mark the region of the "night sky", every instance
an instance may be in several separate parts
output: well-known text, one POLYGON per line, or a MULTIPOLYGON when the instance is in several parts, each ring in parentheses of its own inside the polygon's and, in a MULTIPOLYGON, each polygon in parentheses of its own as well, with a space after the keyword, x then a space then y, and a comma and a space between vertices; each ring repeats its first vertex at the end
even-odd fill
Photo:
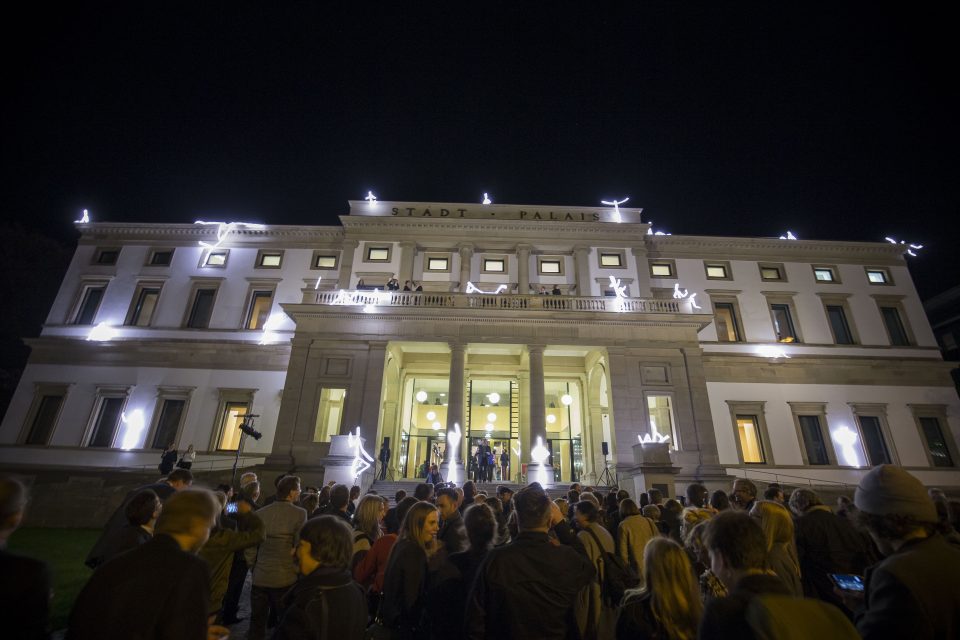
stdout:
POLYGON ((77 238, 71 222, 86 207, 98 221, 189 222, 199 218, 294 224, 329 224, 370 189, 387 200, 476 201, 488 190, 496 202, 597 206, 600 199, 629 196, 659 228, 678 234, 777 236, 789 229, 803 239, 877 240, 889 235, 927 245, 910 266, 923 297, 960 283, 958 200, 958 96, 954 24, 947 5, 891 9, 872 4, 711 3, 701 9, 690 3, 561 3, 285 2, 232 2, 140 2, 77 6, 36 3, 4 27, 6 115, 3 121, 4 218, 66 243, 77 238))

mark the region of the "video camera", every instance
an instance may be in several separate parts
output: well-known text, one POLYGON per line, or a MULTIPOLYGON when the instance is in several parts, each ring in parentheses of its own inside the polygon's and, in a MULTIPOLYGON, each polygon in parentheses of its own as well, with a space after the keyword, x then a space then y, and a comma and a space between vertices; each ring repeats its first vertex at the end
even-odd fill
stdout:
POLYGON ((243 422, 239 425, 239 429, 245 434, 257 440, 261 440, 262 434, 251 425, 247 423, 247 419, 260 417, 259 415, 253 414, 248 414, 243 416, 243 422))

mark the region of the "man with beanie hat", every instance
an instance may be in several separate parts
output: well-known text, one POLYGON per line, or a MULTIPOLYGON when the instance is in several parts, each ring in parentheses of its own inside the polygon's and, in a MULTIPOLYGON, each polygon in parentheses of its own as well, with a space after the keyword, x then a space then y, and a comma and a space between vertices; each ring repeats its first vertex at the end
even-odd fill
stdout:
MULTIPOLYGON (((877 638, 947 639, 960 638, 960 552, 935 531, 937 519, 935 507, 921 482, 909 473, 894 465, 881 465, 874 468, 863 477, 856 490, 854 502, 860 512, 858 518, 887 558, 867 570, 862 606, 856 615, 857 629, 865 640, 877 638)), ((845 600, 850 603, 849 592, 844 592, 845 600)))

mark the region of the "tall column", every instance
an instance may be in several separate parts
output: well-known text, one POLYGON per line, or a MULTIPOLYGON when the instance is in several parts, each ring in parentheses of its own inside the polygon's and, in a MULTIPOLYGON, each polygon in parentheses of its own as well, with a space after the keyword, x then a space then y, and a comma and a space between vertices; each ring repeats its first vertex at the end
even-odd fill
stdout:
POLYGON ((634 297, 651 298, 652 296, 651 281, 647 257, 647 252, 645 247, 633 247, 631 252, 635 259, 637 272, 637 284, 636 291, 632 292, 634 297))
POLYGON ((518 244, 516 248, 516 252, 518 264, 518 288, 517 293, 521 295, 526 295, 530 293, 529 282, 529 262, 530 252, 532 248, 529 244, 518 244))
POLYGON ((527 345, 530 373, 529 414, 530 418, 529 443, 525 456, 528 461, 528 481, 538 481, 545 487, 553 484, 553 470, 548 458, 541 468, 535 461, 538 446, 547 447, 544 376, 544 345, 527 345))
POLYGON ((450 362, 446 432, 446 444, 442 470, 445 480, 461 483, 465 480, 463 463, 464 455, 464 447, 468 446, 464 431, 464 419, 465 357, 466 345, 456 342, 451 342, 449 346, 451 351, 450 362), (452 456, 454 447, 456 451, 456 458, 452 456))
POLYGON ((411 241, 401 241, 399 244, 401 249, 398 279, 402 286, 407 280, 413 280, 413 267, 416 247, 416 243, 411 241))
POLYGON ((351 289, 352 269, 355 249, 358 245, 357 241, 348 240, 341 243, 342 250, 340 258, 340 266, 339 277, 337 287, 340 289, 351 289))
MULTIPOLYGON (((359 401, 361 409, 359 425, 368 453, 372 447, 376 448, 375 438, 378 432, 381 413, 383 381, 386 359, 387 342, 381 341, 369 341, 366 363, 366 376, 362 390, 362 397, 359 401)), ((348 423, 345 419, 341 425, 341 435, 345 435, 355 429, 357 425, 348 423)))
POLYGON ((471 261, 473 253, 473 245, 469 244, 462 244, 458 246, 460 258, 460 275, 459 290, 461 293, 465 292, 467 283, 471 277, 471 261))
POLYGON ((589 296, 593 295, 592 286, 590 279, 589 256, 591 247, 580 245, 573 247, 575 266, 575 270, 577 293, 578 296, 589 296))

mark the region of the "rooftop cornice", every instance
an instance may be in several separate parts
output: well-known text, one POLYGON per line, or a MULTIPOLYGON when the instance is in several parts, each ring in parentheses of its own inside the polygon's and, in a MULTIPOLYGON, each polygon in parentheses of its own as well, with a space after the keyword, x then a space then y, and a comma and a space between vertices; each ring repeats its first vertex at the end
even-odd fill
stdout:
POLYGON ((339 216, 348 237, 383 234, 406 239, 441 238, 462 240, 465 234, 478 235, 492 241, 498 232, 505 234, 503 240, 515 243, 519 237, 527 244, 535 245, 545 240, 559 240, 567 242, 574 242, 580 239, 596 239, 621 245, 642 245, 647 235, 648 223, 606 223, 571 221, 490 220, 463 218, 424 218, 356 216, 339 216))
MULTIPOLYGON (((217 241, 217 229, 215 225, 149 223, 125 223, 97 222, 77 225, 82 234, 80 242, 128 241, 135 242, 195 242, 204 241, 212 244, 217 241)), ((344 229, 336 226, 284 225, 264 225, 263 229, 239 228, 233 229, 221 244, 226 247, 241 245, 256 245, 280 243, 291 245, 337 242, 344 240, 344 229)))
POLYGON ((772 260, 807 259, 849 261, 873 261, 885 264, 903 264, 903 247, 885 242, 861 242, 818 240, 783 240, 772 238, 673 235, 669 236, 647 236, 650 257, 702 257, 709 254, 723 255, 728 259, 742 258, 747 259, 766 258, 772 260))

